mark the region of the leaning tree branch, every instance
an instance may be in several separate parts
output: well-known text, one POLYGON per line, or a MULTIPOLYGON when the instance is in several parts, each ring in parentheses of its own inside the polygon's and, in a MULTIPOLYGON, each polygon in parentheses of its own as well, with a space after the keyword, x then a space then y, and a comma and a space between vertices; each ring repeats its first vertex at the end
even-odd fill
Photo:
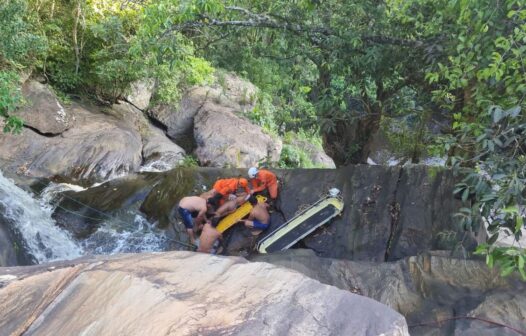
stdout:
MULTIPOLYGON (((303 25, 281 16, 269 14, 254 13, 245 8, 234 6, 228 6, 224 9, 239 13, 244 17, 240 19, 224 20, 210 17, 204 14, 199 15, 197 20, 174 25, 168 29, 161 35, 161 39, 175 31, 184 31, 193 30, 199 28, 216 26, 217 27, 233 27, 274 29, 287 31, 299 35, 305 34, 311 42, 316 45, 322 45, 324 40, 333 37, 346 41, 348 37, 342 36, 337 32, 327 27, 303 25)), ((423 48, 426 44, 424 41, 403 39, 389 36, 366 36, 361 37, 362 41, 367 44, 387 44, 413 48, 423 48)))

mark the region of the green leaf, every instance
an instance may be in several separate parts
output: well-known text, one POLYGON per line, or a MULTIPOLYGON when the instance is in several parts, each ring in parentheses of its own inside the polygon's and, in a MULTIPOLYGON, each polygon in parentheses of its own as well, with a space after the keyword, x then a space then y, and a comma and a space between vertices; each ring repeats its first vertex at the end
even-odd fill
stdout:
POLYGON ((466 188, 463 192, 461 198, 463 202, 466 202, 469 196, 469 188, 466 188))
POLYGON ((515 267, 511 266, 506 266, 508 267, 503 268, 501 272, 501 276, 504 277, 505 277, 509 275, 514 271, 515 267))
POLYGON ((519 215, 521 214, 517 214, 516 217, 515 232, 519 232, 521 229, 523 225, 523 220, 522 216, 519 215))
POLYGON ((493 121, 494 123, 498 123, 503 117, 504 116, 503 113, 502 109, 498 108, 495 108, 493 111, 493 121))
POLYGON ((514 206, 509 206, 503 209, 502 210, 503 213, 510 214, 517 214, 519 211, 519 209, 517 205, 512 205, 514 206))
POLYGON ((489 266, 487 267, 493 268, 494 264, 494 259, 492 254, 490 253, 486 255, 486 264, 489 266))
POLYGON ((497 232, 488 239, 487 242, 488 245, 493 245, 497 240, 499 236, 499 233, 497 232))

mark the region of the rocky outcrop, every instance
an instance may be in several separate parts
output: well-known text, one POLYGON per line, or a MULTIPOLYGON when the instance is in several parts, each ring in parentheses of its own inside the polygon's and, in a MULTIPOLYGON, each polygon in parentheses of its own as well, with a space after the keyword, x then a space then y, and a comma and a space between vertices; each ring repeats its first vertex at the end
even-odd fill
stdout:
POLYGON ((0 135, 0 158, 5 160, 3 168, 30 176, 37 177, 63 176, 74 179, 93 181, 103 180, 115 175, 124 174, 138 170, 141 163, 141 155, 142 145, 140 133, 131 125, 117 118, 88 110, 87 106, 74 103, 68 110, 76 119, 75 127, 71 128, 64 132, 58 137, 43 137, 29 129, 25 129, 19 135, 7 134, 0 135))
POLYGON ((208 87, 193 87, 186 91, 181 100, 178 106, 176 106, 165 104, 156 105, 149 110, 150 116, 166 127, 167 133, 168 136, 177 141, 189 136, 193 138, 193 123, 194 117, 208 99, 210 88, 208 87))
POLYGON ((449 253, 435 253, 406 258, 394 263, 372 263, 320 258, 308 250, 290 250, 275 254, 255 256, 253 261, 264 261, 298 271, 323 283, 327 284, 372 298, 389 306, 405 316, 409 324, 411 335, 517 335, 512 329, 496 325, 501 324, 520 330, 526 330, 526 322, 523 317, 526 306, 525 284, 517 278, 500 278, 498 270, 491 270, 481 261, 450 258, 449 253), (494 322, 489 323, 482 320, 494 322))
POLYGON ((63 132, 67 129, 71 127, 73 123, 73 119, 70 113, 68 113, 48 86, 33 80, 29 80, 22 86, 22 92, 26 100, 27 104, 16 112, 16 116, 23 118, 24 124, 43 134, 57 135, 63 132))
POLYGON ((149 130, 143 138, 143 147, 142 152, 143 162, 143 166, 142 170, 146 170, 163 171, 171 169, 179 165, 183 161, 186 154, 184 149, 175 144, 175 143, 165 136, 164 132, 154 126, 149 125, 149 130))
POLYGON ((167 135, 174 139, 179 139, 189 134, 192 130, 194 117, 206 103, 211 103, 236 112, 241 113, 252 110, 255 106, 257 89, 253 84, 236 76, 227 73, 217 77, 215 85, 195 87, 189 89, 184 93, 180 103, 176 106, 165 104, 156 105, 149 110, 150 115, 162 124, 167 128, 167 135))
POLYGON ((200 110, 195 119, 194 134, 197 146, 196 155, 202 165, 218 167, 247 167, 256 166, 258 162, 267 159, 272 162, 278 162, 282 147, 281 140, 275 139, 264 133, 261 127, 252 124, 248 121, 236 115, 230 110, 215 105, 205 104, 205 106, 200 110))
POLYGON ((150 104, 150 100, 152 96, 155 85, 154 80, 148 79, 143 80, 139 80, 131 83, 130 88, 130 92, 125 99, 139 109, 146 110, 150 104))
MULTIPOLYGON (((21 134, 0 134, 0 166, 10 176, 16 175, 30 177, 57 177, 87 183, 91 183, 137 171, 143 163, 148 165, 149 169, 162 170, 171 169, 181 162, 185 154, 184 150, 165 136, 163 132, 150 124, 142 111, 130 103, 121 101, 109 107, 102 108, 85 101, 76 101, 67 106, 61 106, 55 95, 47 86, 34 81, 29 81, 23 85, 25 97, 30 103, 17 113, 28 127, 23 128, 21 134)), ((147 94, 135 96, 135 104, 140 105, 148 100, 147 94)), ((138 87, 147 85, 139 83, 138 87)))
POLYGON ((183 147, 187 152, 194 151, 200 162, 204 165, 219 167, 248 167, 262 160, 278 161, 282 146, 280 139, 275 139, 264 133, 260 126, 254 125, 242 116, 254 108, 256 100, 256 89, 254 85, 231 74, 222 74, 214 85, 191 88, 184 94, 178 106, 163 104, 152 107, 149 112, 152 117, 166 127, 166 134, 183 147))
POLYGON ((219 334, 251 335, 255 333, 262 335, 408 335, 404 318, 390 309, 370 299, 319 283, 300 274, 264 263, 250 263, 240 258, 217 257, 187 252, 173 252, 160 254, 125 255, 77 261, 60 265, 26 268, 0 269, 0 329, 4 334, 75 335, 212 335, 219 334))

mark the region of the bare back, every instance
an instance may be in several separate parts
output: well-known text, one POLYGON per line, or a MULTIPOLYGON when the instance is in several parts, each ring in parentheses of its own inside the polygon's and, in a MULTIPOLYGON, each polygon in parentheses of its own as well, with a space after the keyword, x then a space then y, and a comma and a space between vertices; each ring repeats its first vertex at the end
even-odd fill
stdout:
POLYGON ((206 203, 206 199, 196 196, 189 196, 181 199, 179 203, 179 207, 183 208, 191 212, 197 211, 198 212, 206 212, 207 207, 206 203))
POLYGON ((270 221, 270 215, 268 211, 268 205, 265 203, 259 203, 255 205, 251 211, 248 219, 251 220, 256 220, 264 224, 268 224, 270 221))
POLYGON ((218 231, 213 227, 212 227, 210 223, 206 223, 203 228, 200 238, 200 242, 199 247, 197 250, 198 252, 209 253, 210 253, 215 241, 219 238, 221 237, 221 233, 218 231))

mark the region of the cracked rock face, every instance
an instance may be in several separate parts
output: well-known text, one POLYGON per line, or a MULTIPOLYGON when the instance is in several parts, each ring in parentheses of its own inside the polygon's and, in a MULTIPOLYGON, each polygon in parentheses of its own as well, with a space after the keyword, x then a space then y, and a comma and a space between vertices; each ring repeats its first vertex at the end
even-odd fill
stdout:
POLYGON ((94 260, 80 260, 57 265, 7 269, 0 269, 0 329, 4 334, 52 335, 198 335, 408 335, 405 320, 400 314, 373 300, 322 284, 299 273, 265 263, 248 263, 244 258, 218 257, 188 252, 172 252, 153 254, 123 255, 115 257, 101 257, 94 260))
POLYGON ((101 113, 91 106, 74 103, 68 107, 68 112, 76 118, 75 126, 63 132, 59 136, 47 137, 41 135, 31 129, 24 128, 20 134, 0 134, 0 157, 3 171, 13 171, 29 177, 38 177, 63 176, 67 178, 92 181, 98 181, 106 179, 112 176, 132 172, 138 170, 142 159, 141 155, 142 145, 141 136, 135 126, 119 118, 101 113))
POLYGON ((73 121, 71 116, 60 103, 55 95, 48 86, 33 80, 29 80, 23 85, 22 92, 27 102, 28 103, 14 114, 24 120, 24 124, 37 130, 41 133, 55 135, 63 132, 72 126, 73 121))

